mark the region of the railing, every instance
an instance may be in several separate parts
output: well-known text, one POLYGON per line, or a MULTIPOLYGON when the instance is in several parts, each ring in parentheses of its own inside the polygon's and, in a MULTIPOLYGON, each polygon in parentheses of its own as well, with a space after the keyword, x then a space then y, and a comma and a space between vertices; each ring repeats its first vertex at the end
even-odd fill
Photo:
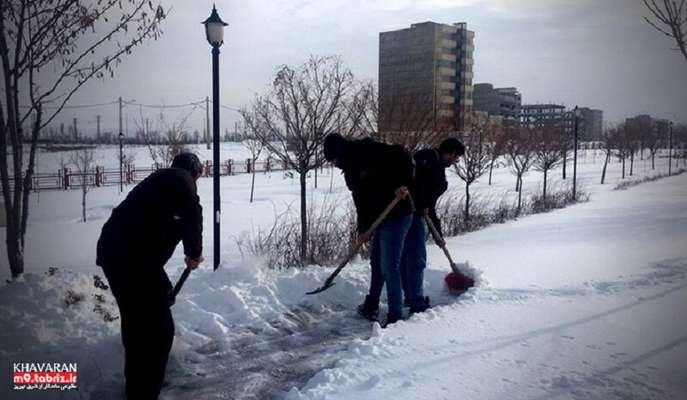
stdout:
MULTIPOLYGON (((124 166, 120 175, 120 168, 107 168, 98 166, 84 173, 67 168, 51 173, 35 173, 32 178, 30 188, 35 191, 44 190, 58 190, 81 189, 84 184, 90 187, 101 187, 119 185, 121 181, 125 185, 138 183, 163 166, 156 164, 141 168, 129 163, 124 166)), ((220 176, 227 176, 254 172, 267 172, 287 170, 285 163, 269 159, 253 163, 251 159, 239 161, 229 159, 220 164, 220 176)), ((209 161, 204 161, 202 177, 209 177, 213 176, 213 163, 209 161)), ((14 177, 9 177, 10 188, 14 189, 14 177)))

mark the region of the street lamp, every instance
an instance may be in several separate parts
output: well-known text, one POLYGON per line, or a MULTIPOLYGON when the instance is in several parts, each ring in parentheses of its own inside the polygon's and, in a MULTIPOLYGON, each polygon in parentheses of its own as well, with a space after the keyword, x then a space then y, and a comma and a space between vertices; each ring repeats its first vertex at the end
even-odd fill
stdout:
POLYGON ((577 159, 578 137, 579 115, 579 111, 577 106, 575 106, 574 113, 574 152, 573 175, 573 184, 572 197, 574 202, 576 199, 576 181, 577 159))
POLYGON ((213 229, 214 243, 214 269, 218 269, 220 258, 220 203, 219 180, 220 172, 219 139, 219 107, 220 103, 219 96, 219 47, 223 44, 224 28, 227 24, 219 16, 214 4, 211 14, 204 22, 207 40, 212 47, 213 105, 213 192, 214 198, 213 203, 214 231, 213 229))

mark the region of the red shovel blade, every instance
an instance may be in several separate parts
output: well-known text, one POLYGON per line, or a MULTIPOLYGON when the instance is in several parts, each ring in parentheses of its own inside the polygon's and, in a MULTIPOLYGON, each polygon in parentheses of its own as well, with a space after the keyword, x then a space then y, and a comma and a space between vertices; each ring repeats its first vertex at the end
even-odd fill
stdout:
POLYGON ((445 276, 445 282, 448 288, 452 292, 458 292, 462 293, 471 287, 475 284, 474 280, 468 276, 463 274, 459 272, 451 272, 445 276))

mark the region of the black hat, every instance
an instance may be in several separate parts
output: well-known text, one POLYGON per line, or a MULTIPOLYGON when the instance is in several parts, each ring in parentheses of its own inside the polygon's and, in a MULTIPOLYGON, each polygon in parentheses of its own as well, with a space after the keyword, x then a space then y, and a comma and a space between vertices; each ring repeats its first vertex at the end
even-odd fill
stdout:
POLYGON ((337 133, 334 133, 327 136, 324 141, 323 151, 325 159, 328 161, 331 161, 336 158, 340 157, 343 151, 347 141, 344 137, 337 133))
POLYGON ((174 157, 171 167, 184 169, 190 172, 194 178, 199 177, 203 171, 203 167, 198 157, 193 153, 189 152, 181 153, 174 157))
POLYGON ((454 153, 458 156, 464 155, 465 151, 465 146, 458 139, 450 137, 442 141, 439 147, 439 151, 442 153, 454 153))

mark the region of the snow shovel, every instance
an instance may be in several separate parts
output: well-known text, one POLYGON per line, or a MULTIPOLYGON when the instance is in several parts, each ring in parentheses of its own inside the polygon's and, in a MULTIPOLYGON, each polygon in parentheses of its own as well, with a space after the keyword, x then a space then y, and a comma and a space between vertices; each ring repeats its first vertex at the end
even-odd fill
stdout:
MULTIPOLYGON (((169 294, 168 302, 170 306, 174 304, 176 297, 180 291, 185 282, 188 278, 192 270, 190 267, 186 267, 182 273, 179 279, 172 289, 169 294)), ((205 260, 201 257, 200 264, 205 260)))
MULTIPOLYGON (((325 281, 321 287, 312 291, 306 293, 307 295, 311 295, 322 292, 326 290, 335 284, 333 280, 355 255, 362 245, 362 242, 358 242, 354 248, 325 281)), ((373 223, 372 226, 364 233, 371 235, 401 199, 401 196, 396 196, 386 208, 373 223)))
POLYGON ((170 293, 169 296, 168 302, 170 306, 174 304, 175 302, 176 297, 180 291, 183 285, 189 276, 191 272, 190 268, 186 267, 183 272, 179 279, 170 293))
MULTIPOLYGON (((444 281, 451 292, 457 293, 461 293, 471 287, 475 284, 474 280, 460 271, 453 260, 444 242, 440 247, 443 251, 449 261, 452 272, 446 275, 444 281)), ((442 243, 443 241, 440 235, 429 216, 425 214, 424 219, 436 243, 442 243)))

